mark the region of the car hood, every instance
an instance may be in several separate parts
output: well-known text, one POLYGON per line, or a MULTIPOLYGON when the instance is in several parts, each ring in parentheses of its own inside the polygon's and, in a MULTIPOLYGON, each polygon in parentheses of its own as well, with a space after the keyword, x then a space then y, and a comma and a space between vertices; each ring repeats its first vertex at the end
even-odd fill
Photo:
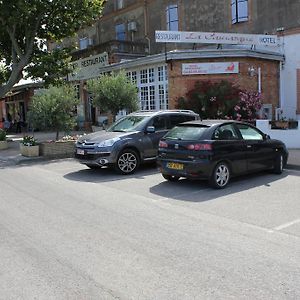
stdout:
POLYGON ((136 131, 134 132, 110 132, 106 131, 102 130, 104 131, 98 131, 93 133, 87 134, 83 136, 78 139, 78 142, 83 143, 81 142, 95 143, 99 143, 106 140, 112 139, 118 137, 122 138, 131 136, 132 135, 137 133, 136 131))

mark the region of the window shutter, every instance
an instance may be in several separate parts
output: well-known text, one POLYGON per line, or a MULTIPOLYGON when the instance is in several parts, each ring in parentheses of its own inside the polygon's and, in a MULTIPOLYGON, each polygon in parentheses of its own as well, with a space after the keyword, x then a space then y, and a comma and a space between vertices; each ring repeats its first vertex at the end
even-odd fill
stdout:
POLYGON ((296 81, 297 87, 297 112, 299 115, 300 111, 300 69, 297 69, 297 78, 296 76, 297 83, 296 81))

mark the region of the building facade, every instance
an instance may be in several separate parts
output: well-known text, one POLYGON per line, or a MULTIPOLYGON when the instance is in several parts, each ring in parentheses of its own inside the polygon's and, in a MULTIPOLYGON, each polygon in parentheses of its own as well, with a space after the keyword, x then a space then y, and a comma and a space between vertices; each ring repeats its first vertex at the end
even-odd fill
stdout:
MULTIPOLYGON (((300 118, 300 55, 298 49, 300 42, 300 2, 296 0, 277 1, 271 0, 137 0, 108 0, 105 5, 102 17, 92 26, 79 31, 76 37, 65 39, 61 44, 49 43, 49 49, 73 45, 77 47, 73 54, 74 60, 78 60, 92 56, 107 53, 108 57, 108 64, 100 68, 95 76, 121 68, 125 69, 132 81, 136 83, 139 89, 140 105, 141 109, 154 110, 165 108, 174 108, 178 97, 183 96, 196 80, 219 80, 226 78, 248 89, 261 91, 266 110, 271 113, 271 117, 278 117, 278 110, 286 118, 300 118), (227 47, 220 42, 210 46, 210 51, 204 43, 156 43, 155 32, 156 30, 198 32, 209 32, 276 35, 280 37, 281 47, 273 48, 250 45, 227 47), (195 63, 234 62, 239 63, 239 74, 226 73, 222 75, 212 74, 199 74, 187 75, 182 73, 182 64, 195 63), (186 51, 192 52, 188 57, 186 51)), ((79 87, 79 96, 82 102, 83 119, 89 122, 97 120, 97 116, 91 117, 95 112, 92 108, 82 80, 74 80, 73 84, 79 87)), ((97 110, 96 114, 102 113, 97 110)))

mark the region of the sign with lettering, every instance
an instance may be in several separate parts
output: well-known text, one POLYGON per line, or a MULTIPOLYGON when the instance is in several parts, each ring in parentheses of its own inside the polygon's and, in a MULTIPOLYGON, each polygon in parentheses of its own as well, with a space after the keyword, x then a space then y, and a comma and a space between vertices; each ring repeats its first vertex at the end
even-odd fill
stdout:
POLYGON ((219 62, 215 63, 194 63, 182 64, 182 75, 186 75, 205 74, 234 74, 239 73, 239 63, 237 62, 219 62))
POLYGON ((68 81, 86 80, 89 79, 98 77, 101 74, 100 69, 105 66, 108 65, 108 54, 105 52, 103 53, 78 60, 71 63, 73 70, 72 74, 68 74, 68 81))
POLYGON ((271 46, 276 47, 280 46, 279 38, 275 35, 269 35, 247 34, 228 33, 206 32, 194 32, 172 31, 155 31, 156 38, 156 42, 171 43, 189 43, 222 44, 231 44, 246 45, 250 45, 271 46))

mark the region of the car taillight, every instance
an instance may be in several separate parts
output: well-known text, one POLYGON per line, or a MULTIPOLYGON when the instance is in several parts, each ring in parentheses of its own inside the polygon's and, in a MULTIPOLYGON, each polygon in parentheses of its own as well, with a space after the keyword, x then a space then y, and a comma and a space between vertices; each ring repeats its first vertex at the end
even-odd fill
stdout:
POLYGON ((210 144, 205 143, 201 144, 191 144, 187 146, 187 149, 190 150, 198 151, 203 150, 212 150, 212 145, 210 144))
POLYGON ((159 148, 167 148, 168 146, 168 144, 166 142, 162 141, 160 141, 159 144, 159 148))

